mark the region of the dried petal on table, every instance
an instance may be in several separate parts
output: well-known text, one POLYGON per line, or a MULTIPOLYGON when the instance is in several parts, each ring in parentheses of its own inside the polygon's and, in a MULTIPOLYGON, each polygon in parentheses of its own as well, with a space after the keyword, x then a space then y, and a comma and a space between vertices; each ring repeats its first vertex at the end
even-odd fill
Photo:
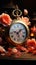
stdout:
POLYGON ((8 51, 11 52, 12 50, 12 48, 8 48, 8 51))
POLYGON ((5 53, 1 53, 2 56, 5 56, 5 53))
POLYGON ((34 48, 35 44, 35 39, 28 39, 27 42, 26 42, 28 47, 31 46, 33 46, 34 48))
POLYGON ((18 45, 16 48, 20 51, 26 51, 27 49, 25 47, 18 45))
POLYGON ((36 49, 33 47, 28 47, 28 52, 31 53, 36 49))
POLYGON ((32 54, 35 55, 36 55, 36 50, 34 50, 32 54))
POLYGON ((20 58, 22 54, 19 50, 16 54, 14 54, 15 59, 16 58, 20 58))
POLYGON ((12 47, 12 53, 15 54, 19 51, 14 47, 13 49, 12 47))
POLYGON ((4 55, 9 56, 13 55, 12 54, 12 52, 8 52, 4 55))

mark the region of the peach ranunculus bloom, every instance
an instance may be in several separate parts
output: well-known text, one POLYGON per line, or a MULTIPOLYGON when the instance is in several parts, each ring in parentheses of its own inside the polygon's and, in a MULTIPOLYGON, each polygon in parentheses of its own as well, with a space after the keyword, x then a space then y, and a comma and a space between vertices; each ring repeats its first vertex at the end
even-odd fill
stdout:
POLYGON ((12 20, 10 16, 8 14, 4 13, 3 12, 0 16, 0 20, 3 24, 10 25, 12 20))
POLYGON ((22 21, 27 25, 31 25, 31 22, 30 22, 28 17, 25 17, 21 16, 23 17, 18 17, 17 19, 22 21))
POLYGON ((28 17, 23 17, 22 15, 22 18, 21 18, 23 22, 27 25, 30 25, 31 24, 28 17))

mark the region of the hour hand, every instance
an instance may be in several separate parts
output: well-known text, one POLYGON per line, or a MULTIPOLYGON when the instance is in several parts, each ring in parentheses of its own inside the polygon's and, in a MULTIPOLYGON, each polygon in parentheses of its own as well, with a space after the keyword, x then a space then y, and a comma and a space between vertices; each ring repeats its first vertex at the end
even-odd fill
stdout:
POLYGON ((19 32, 20 32, 24 29, 20 29, 19 32))
POLYGON ((13 32, 16 33, 16 31, 13 32))

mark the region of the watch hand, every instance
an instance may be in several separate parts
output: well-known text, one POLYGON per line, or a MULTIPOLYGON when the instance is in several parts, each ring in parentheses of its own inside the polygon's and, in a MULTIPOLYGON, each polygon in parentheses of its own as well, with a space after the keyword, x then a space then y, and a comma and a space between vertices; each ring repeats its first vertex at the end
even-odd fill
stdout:
POLYGON ((13 32, 16 33, 16 31, 13 32))
POLYGON ((20 29, 19 32, 20 32, 24 29, 20 29))

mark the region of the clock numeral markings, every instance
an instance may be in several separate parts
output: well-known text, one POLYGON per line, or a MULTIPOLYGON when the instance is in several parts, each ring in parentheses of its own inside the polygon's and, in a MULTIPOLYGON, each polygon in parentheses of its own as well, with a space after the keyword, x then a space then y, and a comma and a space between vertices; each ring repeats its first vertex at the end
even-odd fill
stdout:
POLYGON ((21 36, 24 37, 24 35, 21 36))
POLYGON ((10 36, 13 37, 13 35, 10 36))
POLYGON ((15 37, 14 40, 16 40, 15 37))
POLYGON ((13 34, 11 31, 10 34, 13 34))

